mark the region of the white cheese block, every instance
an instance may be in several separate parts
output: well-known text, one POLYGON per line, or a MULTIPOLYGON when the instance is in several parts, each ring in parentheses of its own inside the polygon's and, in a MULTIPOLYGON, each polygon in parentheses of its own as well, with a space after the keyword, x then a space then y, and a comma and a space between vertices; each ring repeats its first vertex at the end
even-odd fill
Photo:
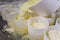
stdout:
POLYGON ((48 33, 49 39, 52 40, 60 40, 60 31, 54 30, 50 30, 48 33))
POLYGON ((42 29, 46 27, 47 27, 46 24, 39 20, 37 21, 31 23, 33 24, 31 24, 34 28, 38 29, 42 29))

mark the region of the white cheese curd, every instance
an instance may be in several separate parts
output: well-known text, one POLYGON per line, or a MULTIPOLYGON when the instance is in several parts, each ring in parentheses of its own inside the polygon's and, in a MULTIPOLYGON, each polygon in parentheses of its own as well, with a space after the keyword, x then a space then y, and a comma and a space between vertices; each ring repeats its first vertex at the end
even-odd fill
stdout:
POLYGON ((42 29, 46 27, 47 27, 46 24, 39 20, 37 21, 31 23, 33 24, 31 24, 34 28, 38 29, 42 29))
POLYGON ((60 40, 60 31, 54 30, 50 30, 48 33, 49 39, 52 40, 60 40))

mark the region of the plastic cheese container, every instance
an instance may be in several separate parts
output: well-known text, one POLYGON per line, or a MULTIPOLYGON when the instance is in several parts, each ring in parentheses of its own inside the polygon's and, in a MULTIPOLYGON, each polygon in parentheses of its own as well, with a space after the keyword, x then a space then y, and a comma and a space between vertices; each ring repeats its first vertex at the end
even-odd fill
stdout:
POLYGON ((49 24, 48 20, 43 17, 35 17, 31 18, 28 22, 28 31, 30 38, 30 40, 43 40, 44 33, 45 33, 49 26, 49 24))

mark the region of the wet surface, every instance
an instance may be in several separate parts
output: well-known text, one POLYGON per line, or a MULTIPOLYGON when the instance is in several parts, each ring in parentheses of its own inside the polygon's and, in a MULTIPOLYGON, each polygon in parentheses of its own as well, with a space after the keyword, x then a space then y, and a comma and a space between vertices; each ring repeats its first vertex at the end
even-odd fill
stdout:
POLYGON ((1 16, 0 17, 0 40, 8 40, 7 36, 2 32, 3 27, 7 24, 7 22, 3 20, 1 16))

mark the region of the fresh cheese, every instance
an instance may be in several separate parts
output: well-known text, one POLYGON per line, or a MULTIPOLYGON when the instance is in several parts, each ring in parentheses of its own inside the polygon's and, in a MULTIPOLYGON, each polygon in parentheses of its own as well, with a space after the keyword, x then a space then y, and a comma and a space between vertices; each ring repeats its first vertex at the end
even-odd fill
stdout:
MULTIPOLYGON (((34 6, 35 5, 41 1, 42 0, 29 0, 25 2, 20 8, 20 12, 18 13, 20 13, 18 17, 18 19, 24 19, 24 13, 25 15, 27 11, 28 12, 30 7, 34 6)), ((30 15, 29 14, 29 16, 30 16, 30 15)))
POLYGON ((60 31, 54 30, 50 30, 48 33, 49 39, 52 40, 60 40, 60 31))
POLYGON ((39 20, 37 21, 31 23, 31 24, 34 28, 38 29, 42 29, 46 27, 47 27, 45 23, 39 20))
POLYGON ((20 19, 24 20, 27 20, 32 17, 39 16, 39 14, 38 14, 34 11, 32 11, 34 10, 30 8, 30 10, 29 8, 27 12, 25 12, 25 13, 22 17, 19 15, 16 16, 17 20, 22 20, 20 19))

